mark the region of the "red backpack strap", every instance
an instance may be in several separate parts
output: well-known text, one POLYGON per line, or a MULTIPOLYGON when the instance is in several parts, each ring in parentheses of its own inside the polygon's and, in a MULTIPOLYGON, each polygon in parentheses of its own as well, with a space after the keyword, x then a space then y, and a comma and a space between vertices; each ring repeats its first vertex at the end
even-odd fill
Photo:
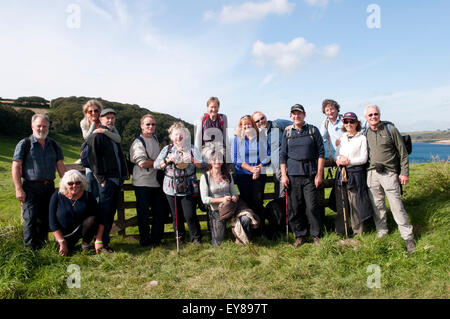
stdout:
POLYGON ((204 113, 203 119, 202 122, 202 127, 204 127, 206 123, 206 121, 209 117, 209 113, 204 113))
POLYGON ((223 115, 222 114, 218 114, 219 121, 220 125, 220 128, 223 129, 224 123, 223 119, 223 115))

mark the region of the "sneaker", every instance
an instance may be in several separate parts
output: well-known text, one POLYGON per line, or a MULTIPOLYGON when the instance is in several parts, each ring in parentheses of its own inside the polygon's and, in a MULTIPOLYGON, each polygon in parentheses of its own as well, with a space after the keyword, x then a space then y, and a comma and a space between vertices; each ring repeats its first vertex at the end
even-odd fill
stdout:
POLYGON ((200 239, 196 238, 195 238, 194 238, 192 242, 192 244, 197 245, 195 246, 199 246, 203 244, 201 242, 200 239))
POLYGON ((319 237, 315 236, 314 238, 313 236, 314 245, 316 246, 320 246, 320 241, 319 237))
POLYGON ((408 253, 413 253, 415 250, 415 244, 413 239, 409 239, 411 240, 405 240, 406 248, 408 253))
POLYGON ((294 248, 297 248, 306 243, 306 241, 305 237, 299 237, 295 240, 297 241, 293 244, 294 248))
POLYGON ((377 234, 377 238, 381 239, 382 238, 388 235, 386 234, 388 233, 382 232, 378 232, 377 234))

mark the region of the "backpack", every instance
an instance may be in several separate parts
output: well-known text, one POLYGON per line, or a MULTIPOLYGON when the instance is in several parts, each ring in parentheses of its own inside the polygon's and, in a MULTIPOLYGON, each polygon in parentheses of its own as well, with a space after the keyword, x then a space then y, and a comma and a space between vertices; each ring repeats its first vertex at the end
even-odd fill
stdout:
POLYGON ((272 239, 278 239, 282 237, 282 235, 286 228, 286 197, 281 197, 276 199, 272 200, 265 206, 264 213, 265 218, 268 220, 267 233, 268 237, 272 239))
MULTIPOLYGON (((204 143, 203 138, 204 133, 205 129, 206 121, 210 118, 209 113, 204 113, 204 115, 202 121, 202 144, 204 143)), ((219 124, 219 128, 222 132, 223 130, 224 124, 223 115, 219 113, 218 116, 219 124)))
POLYGON ((308 136, 312 136, 310 137, 314 140, 312 141, 315 142, 314 135, 314 126, 309 124, 306 124, 308 128, 308 134, 306 135, 299 135, 292 137, 292 129, 293 125, 290 127, 286 134, 287 140, 291 139, 292 138, 296 138, 308 136))
MULTIPOLYGON (((412 143, 411 136, 409 135, 401 135, 408 154, 408 155, 411 154, 412 150, 412 143)), ((387 130, 387 134, 391 142, 392 144, 393 142, 393 140, 391 134, 391 126, 394 126, 393 122, 385 121, 380 122, 385 125, 386 125, 387 130)), ((368 128, 366 128, 363 133, 367 138, 367 134, 368 128)))

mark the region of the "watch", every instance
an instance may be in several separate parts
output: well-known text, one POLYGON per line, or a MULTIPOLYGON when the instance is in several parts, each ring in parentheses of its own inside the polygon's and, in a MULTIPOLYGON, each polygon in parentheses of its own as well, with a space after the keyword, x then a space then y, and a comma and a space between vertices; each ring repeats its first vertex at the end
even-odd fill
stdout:
POLYGON ((59 242, 57 243, 61 243, 65 242, 65 239, 61 239, 57 240, 59 242))

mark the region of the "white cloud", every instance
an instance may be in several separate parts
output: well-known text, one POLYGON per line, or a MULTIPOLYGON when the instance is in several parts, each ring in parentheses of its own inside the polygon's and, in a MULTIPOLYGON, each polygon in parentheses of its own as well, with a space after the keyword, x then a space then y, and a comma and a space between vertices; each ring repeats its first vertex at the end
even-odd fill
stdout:
POLYGON ((311 6, 323 7, 324 8, 328 6, 329 2, 328 0, 305 0, 306 3, 311 6))
POLYGON ((302 66, 317 56, 322 56, 326 58, 335 58, 339 53, 339 46, 336 44, 328 45, 322 50, 317 49, 315 44, 312 43, 301 37, 297 37, 287 44, 280 42, 269 44, 264 43, 258 40, 253 45, 252 53, 256 58, 256 65, 263 66, 268 63, 272 64, 277 68, 281 69, 284 73, 288 73, 302 66))
POLYGON ((126 25, 129 19, 129 15, 128 15, 126 6, 123 2, 119 0, 115 0, 114 3, 114 7, 118 18, 121 25, 126 25))
POLYGON ((296 4, 291 3, 287 0, 269 0, 264 2, 247 2, 237 6, 224 6, 219 14, 212 11, 205 12, 203 18, 205 20, 211 20, 217 17, 221 23, 236 23, 251 20, 260 20, 271 14, 278 14, 276 15, 288 14, 292 12, 296 4))
POLYGON ((339 45, 335 44, 330 44, 332 45, 325 46, 323 50, 322 51, 322 56, 326 58, 335 58, 339 55, 340 51, 340 49, 339 45))
POLYGON ((259 87, 261 88, 267 85, 271 82, 272 82, 275 77, 275 74, 270 74, 266 76, 265 77, 261 83, 260 83, 259 87))

